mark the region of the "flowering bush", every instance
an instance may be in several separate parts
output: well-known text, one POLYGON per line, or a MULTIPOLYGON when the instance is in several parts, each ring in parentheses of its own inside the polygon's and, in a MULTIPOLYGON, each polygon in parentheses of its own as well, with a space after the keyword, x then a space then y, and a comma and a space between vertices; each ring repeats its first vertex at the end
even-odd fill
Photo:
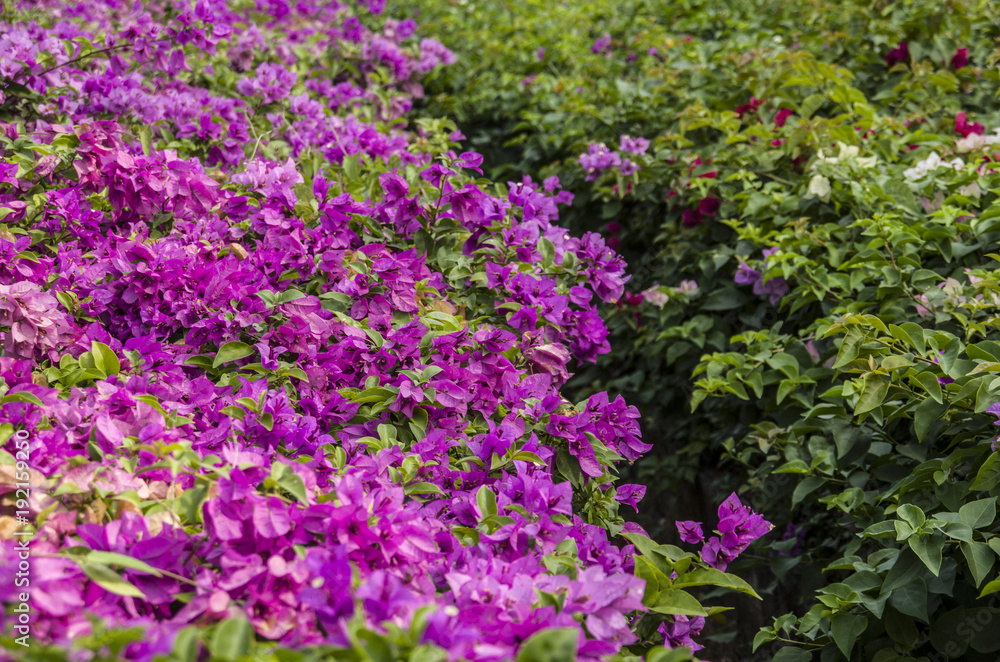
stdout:
MULTIPOLYGON (((787 532, 770 538, 769 567, 774 579, 763 607, 776 619, 757 636, 756 650, 781 662, 938 659, 993 660, 1000 646, 994 622, 997 542, 994 423, 996 347, 997 223, 998 31, 988 2, 835 3, 818 0, 792 4, 757 0, 750 2, 530 2, 475 7, 430 2, 422 17, 459 56, 458 64, 431 77, 423 107, 455 117, 473 145, 481 145, 497 172, 526 171, 535 177, 556 176, 577 197, 562 217, 572 229, 600 231, 628 259, 633 275, 618 303, 605 307, 613 351, 567 386, 583 396, 600 389, 623 393, 641 409, 655 451, 636 472, 653 497, 673 487, 722 499, 735 486, 750 486, 751 503, 787 532), (643 153, 626 152, 626 140, 642 136, 651 146, 643 153), (472 66, 467 53, 490 54, 472 66)), ((701 539, 693 523, 684 523, 681 539, 701 539)))
POLYGON ((456 60, 437 40, 416 37, 414 21, 384 18, 382 2, 173 2, 129 6, 44 0, 6 12, 0 25, 0 254, 0 470, 4 650, 21 660, 347 659, 352 660, 689 660, 705 618, 716 613, 688 591, 715 587, 757 595, 747 582, 724 572, 727 563, 771 526, 732 496, 722 505, 718 534, 699 553, 657 543, 618 513, 621 503, 636 509, 644 488, 619 482, 615 466, 645 453, 634 407, 600 392, 575 404, 560 395, 572 369, 609 351, 608 334, 595 305, 623 297, 626 265, 597 233, 572 236, 554 222, 572 197, 555 178, 495 184, 482 178, 482 155, 452 150, 462 138, 448 120, 411 121, 408 114, 423 75, 456 60), (17 578, 23 530, 30 532, 30 590, 17 578), (28 623, 15 611, 30 592, 28 623))

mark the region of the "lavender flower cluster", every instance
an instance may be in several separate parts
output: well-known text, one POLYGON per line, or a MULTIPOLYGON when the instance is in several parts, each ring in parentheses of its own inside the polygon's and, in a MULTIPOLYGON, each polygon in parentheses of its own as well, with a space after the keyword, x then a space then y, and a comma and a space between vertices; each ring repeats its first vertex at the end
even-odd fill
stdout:
POLYGON ((650 146, 650 141, 642 137, 632 138, 623 134, 620 138, 619 152, 613 151, 602 143, 589 143, 588 152, 580 155, 578 161, 586 173, 585 181, 595 181, 606 171, 617 168, 622 176, 628 177, 635 174, 640 170, 640 166, 632 161, 629 157, 622 157, 621 153, 628 153, 638 156, 645 154, 650 146))

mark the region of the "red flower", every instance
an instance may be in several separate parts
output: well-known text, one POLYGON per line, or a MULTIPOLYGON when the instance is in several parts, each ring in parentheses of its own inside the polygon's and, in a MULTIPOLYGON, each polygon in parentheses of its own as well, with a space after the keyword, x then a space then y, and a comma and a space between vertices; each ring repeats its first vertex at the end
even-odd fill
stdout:
POLYGON ((702 199, 699 203, 698 212, 700 216, 709 217, 715 216, 721 205, 721 201, 713 197, 710 196, 702 199))
POLYGON ((968 62, 968 48, 959 48, 950 60, 950 65, 952 69, 957 70, 964 68, 968 62))
POLYGON ((694 227, 701 223, 704 220, 701 215, 699 210, 689 210, 682 211, 682 222, 685 227, 690 228, 694 227))
POLYGON ((737 107, 735 111, 738 116, 742 117, 744 113, 751 112, 756 112, 759 107, 764 103, 764 99, 759 100, 752 96, 749 103, 737 107))
POLYGON ((901 42, 897 48, 891 50, 885 57, 887 67, 890 68, 897 63, 905 63, 910 57, 907 42, 901 42))
POLYGON ((786 108, 784 108, 779 110, 775 116, 774 120, 775 124, 779 127, 783 127, 790 116, 794 114, 793 110, 786 108))
POLYGON ((969 124, 967 121, 967 116, 965 112, 956 114, 955 127, 955 131, 963 136, 963 138, 971 134, 975 134, 982 135, 984 132, 984 126, 979 123, 975 123, 969 124))
MULTIPOLYGON (((696 168, 701 165, 706 165, 701 159, 700 157, 696 157, 689 167, 689 175, 693 178, 702 178, 713 179, 717 177, 718 171, 711 171, 699 174, 693 174, 696 168)), ((709 159, 708 164, 712 163, 712 159, 709 159)))

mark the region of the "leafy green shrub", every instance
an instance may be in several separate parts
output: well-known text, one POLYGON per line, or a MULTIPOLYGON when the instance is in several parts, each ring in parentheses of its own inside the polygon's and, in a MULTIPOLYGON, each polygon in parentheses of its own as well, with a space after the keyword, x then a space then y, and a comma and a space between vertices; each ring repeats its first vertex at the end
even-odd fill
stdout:
POLYGON ((654 458, 635 472, 655 490, 696 480, 707 491, 745 482, 755 488, 755 503, 787 532, 768 546, 775 594, 792 581, 807 589, 783 605, 791 612, 758 637, 785 662, 810 659, 901 660, 923 656, 994 660, 993 629, 984 626, 999 547, 993 513, 995 458, 991 447, 1000 355, 996 325, 997 182, 991 132, 997 121, 996 23, 987 2, 831 3, 599 2, 499 6, 426 3, 422 18, 455 51, 488 55, 439 73, 428 86, 427 109, 453 114, 472 142, 539 178, 555 175, 578 196, 567 220, 575 228, 602 230, 630 261, 630 290, 607 315, 615 352, 575 378, 581 394, 597 388, 623 392, 641 407, 654 458), (636 150, 621 137, 648 139, 649 150, 636 150))

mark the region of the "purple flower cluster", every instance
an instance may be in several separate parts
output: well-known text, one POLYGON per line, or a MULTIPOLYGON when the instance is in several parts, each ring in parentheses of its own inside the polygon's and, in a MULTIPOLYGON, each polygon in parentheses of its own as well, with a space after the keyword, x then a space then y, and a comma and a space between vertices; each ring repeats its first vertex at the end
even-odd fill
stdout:
POLYGON ((638 155, 645 154, 650 145, 650 141, 642 137, 632 138, 626 135, 622 135, 620 138, 620 151, 627 152, 638 155))
MULTIPOLYGON (((610 348, 594 303, 622 297, 625 265, 597 233, 575 238, 556 225, 559 206, 573 201, 554 178, 539 185, 526 178, 498 198, 472 183, 464 171, 480 172, 481 156, 448 152, 434 162, 411 135, 370 117, 397 118, 410 107, 406 92, 384 106, 366 78, 333 80, 301 58, 335 49, 364 72, 387 67, 399 88, 418 93, 410 75, 453 60, 449 52, 431 39, 406 48, 413 26, 389 21, 383 34, 372 33, 340 4, 259 5, 272 13, 265 29, 216 2, 171 17, 51 2, 52 29, 33 24, 0 28, 0 51, 25 64, 9 71, 46 98, 59 122, 36 119, 4 127, 0 163, 9 231, 0 235, 0 386, 15 397, 0 407, 2 420, 30 432, 34 474, 29 510, 38 521, 32 598, 39 612, 32 632, 40 641, 66 645, 92 631, 92 616, 111 626, 143 626, 148 635, 124 650, 127 659, 146 660, 170 650, 179 629, 244 615, 259 637, 294 647, 320 643, 349 646, 348 623, 359 620, 380 631, 427 618, 422 641, 444 649, 452 659, 505 660, 539 629, 577 628, 580 659, 598 659, 636 641, 625 616, 641 609, 644 581, 632 575, 632 550, 573 510, 574 486, 598 483, 606 512, 638 504, 644 488, 614 484, 609 465, 643 454, 636 408, 600 393, 574 409, 557 392, 575 361, 591 361, 610 348), (106 568, 131 589, 124 592, 97 581, 68 549, 127 555, 153 569, 106 568), (99 25, 112 55, 71 61, 58 38, 90 34, 99 25), (175 74, 224 64, 241 73, 230 92, 175 74), (366 194, 347 189, 346 158, 379 168, 366 194), (13 168, 24 144, 44 146, 35 168, 13 168), (569 548, 574 572, 554 572, 548 558, 569 548), (334 164, 326 173, 301 165, 305 155, 334 164), (566 481, 557 467, 578 467, 580 480, 566 481), (421 235, 430 235, 437 250, 415 249, 421 235), (29 208, 20 192, 30 190, 44 201, 29 208), (62 66, 45 73, 43 53, 62 66), (136 139, 151 124, 153 140, 136 139)), ((2 600, 14 599, 5 574, 2 600)))
POLYGON ((288 96, 297 81, 297 75, 280 65, 265 62, 256 69, 252 78, 244 78, 237 83, 236 88, 239 93, 248 97, 260 97, 264 104, 273 103, 288 96))
MULTIPOLYGON (((454 659, 508 661, 536 631, 574 628, 581 661, 602 659, 637 641, 628 617, 643 610, 644 581, 633 574, 633 547, 613 534, 638 531, 617 515, 620 504, 636 508, 645 488, 615 483, 613 464, 637 459, 651 447, 641 441, 637 409, 602 392, 574 406, 559 394, 575 362, 592 361, 610 349, 596 303, 620 300, 627 279, 622 259, 594 232, 575 238, 557 225, 560 206, 573 202, 556 177, 487 190, 469 174, 482 174, 482 156, 426 147, 441 136, 405 127, 405 114, 421 91, 417 76, 455 58, 433 39, 414 42, 415 24, 386 18, 377 32, 339 1, 257 2, 255 22, 225 3, 200 0, 191 8, 43 1, 45 24, 0 25, 0 69, 42 98, 15 124, 0 124, 0 237, 0 395, 0 465, 15 451, 7 428, 30 434, 31 480, 33 638, 66 647, 93 631, 95 617, 108 627, 143 627, 145 636, 122 650, 124 659, 145 661, 170 652, 179 631, 246 617, 257 638, 296 648, 317 644, 351 647, 356 626, 383 633, 425 622, 419 641, 454 659), (62 42, 83 37, 108 49, 77 58, 62 42), (352 74, 331 75, 330 56, 352 74)), ((689 642, 702 624, 679 617, 646 644, 689 642)), ((13 603, 12 564, 0 565, 0 602, 13 603)), ((641 156, 649 141, 622 136, 622 150, 641 156)), ((741 523, 720 531, 724 542, 749 540, 741 523)), ((628 166, 606 148, 590 156, 628 166)), ((4 504, 13 498, 10 481, 0 484, 4 504)), ((384 1, 358 3, 377 16, 384 1)))
MULTIPOLYGON (((788 292, 789 286, 786 280, 782 277, 772 277, 765 282, 761 271, 752 268, 746 262, 741 260, 734 276, 734 282, 741 285, 752 285, 754 294, 760 296, 768 296, 771 305, 775 307, 788 292)), ((764 251, 762 256, 766 259, 778 249, 772 248, 764 251)))
POLYGON ((605 34, 597 39, 591 46, 591 51, 596 54, 608 54, 613 50, 611 44, 611 37, 609 34, 605 34))
POLYGON ((619 152, 615 152, 602 143, 590 143, 587 153, 580 155, 578 161, 586 173, 586 181, 595 181, 605 172, 614 168, 618 168, 620 173, 627 177, 636 173, 640 170, 640 166, 627 157, 623 158, 622 153, 629 153, 638 156, 644 155, 650 146, 650 141, 642 137, 632 138, 623 134, 620 139, 620 145, 619 152))
POLYGON ((0 284, 0 326, 9 327, 9 331, 3 334, 3 353, 14 358, 31 359, 44 357, 58 361, 58 349, 72 342, 73 338, 71 320, 59 307, 55 296, 47 292, 43 292, 37 284, 27 281, 18 281, 8 285, 0 284))
POLYGON ((723 570, 756 540, 771 530, 773 526, 749 507, 743 505, 737 495, 734 493, 720 505, 718 512, 719 521, 717 534, 706 541, 701 522, 689 521, 676 522, 681 539, 686 543, 695 544, 703 543, 701 554, 702 560, 716 569, 723 570))

